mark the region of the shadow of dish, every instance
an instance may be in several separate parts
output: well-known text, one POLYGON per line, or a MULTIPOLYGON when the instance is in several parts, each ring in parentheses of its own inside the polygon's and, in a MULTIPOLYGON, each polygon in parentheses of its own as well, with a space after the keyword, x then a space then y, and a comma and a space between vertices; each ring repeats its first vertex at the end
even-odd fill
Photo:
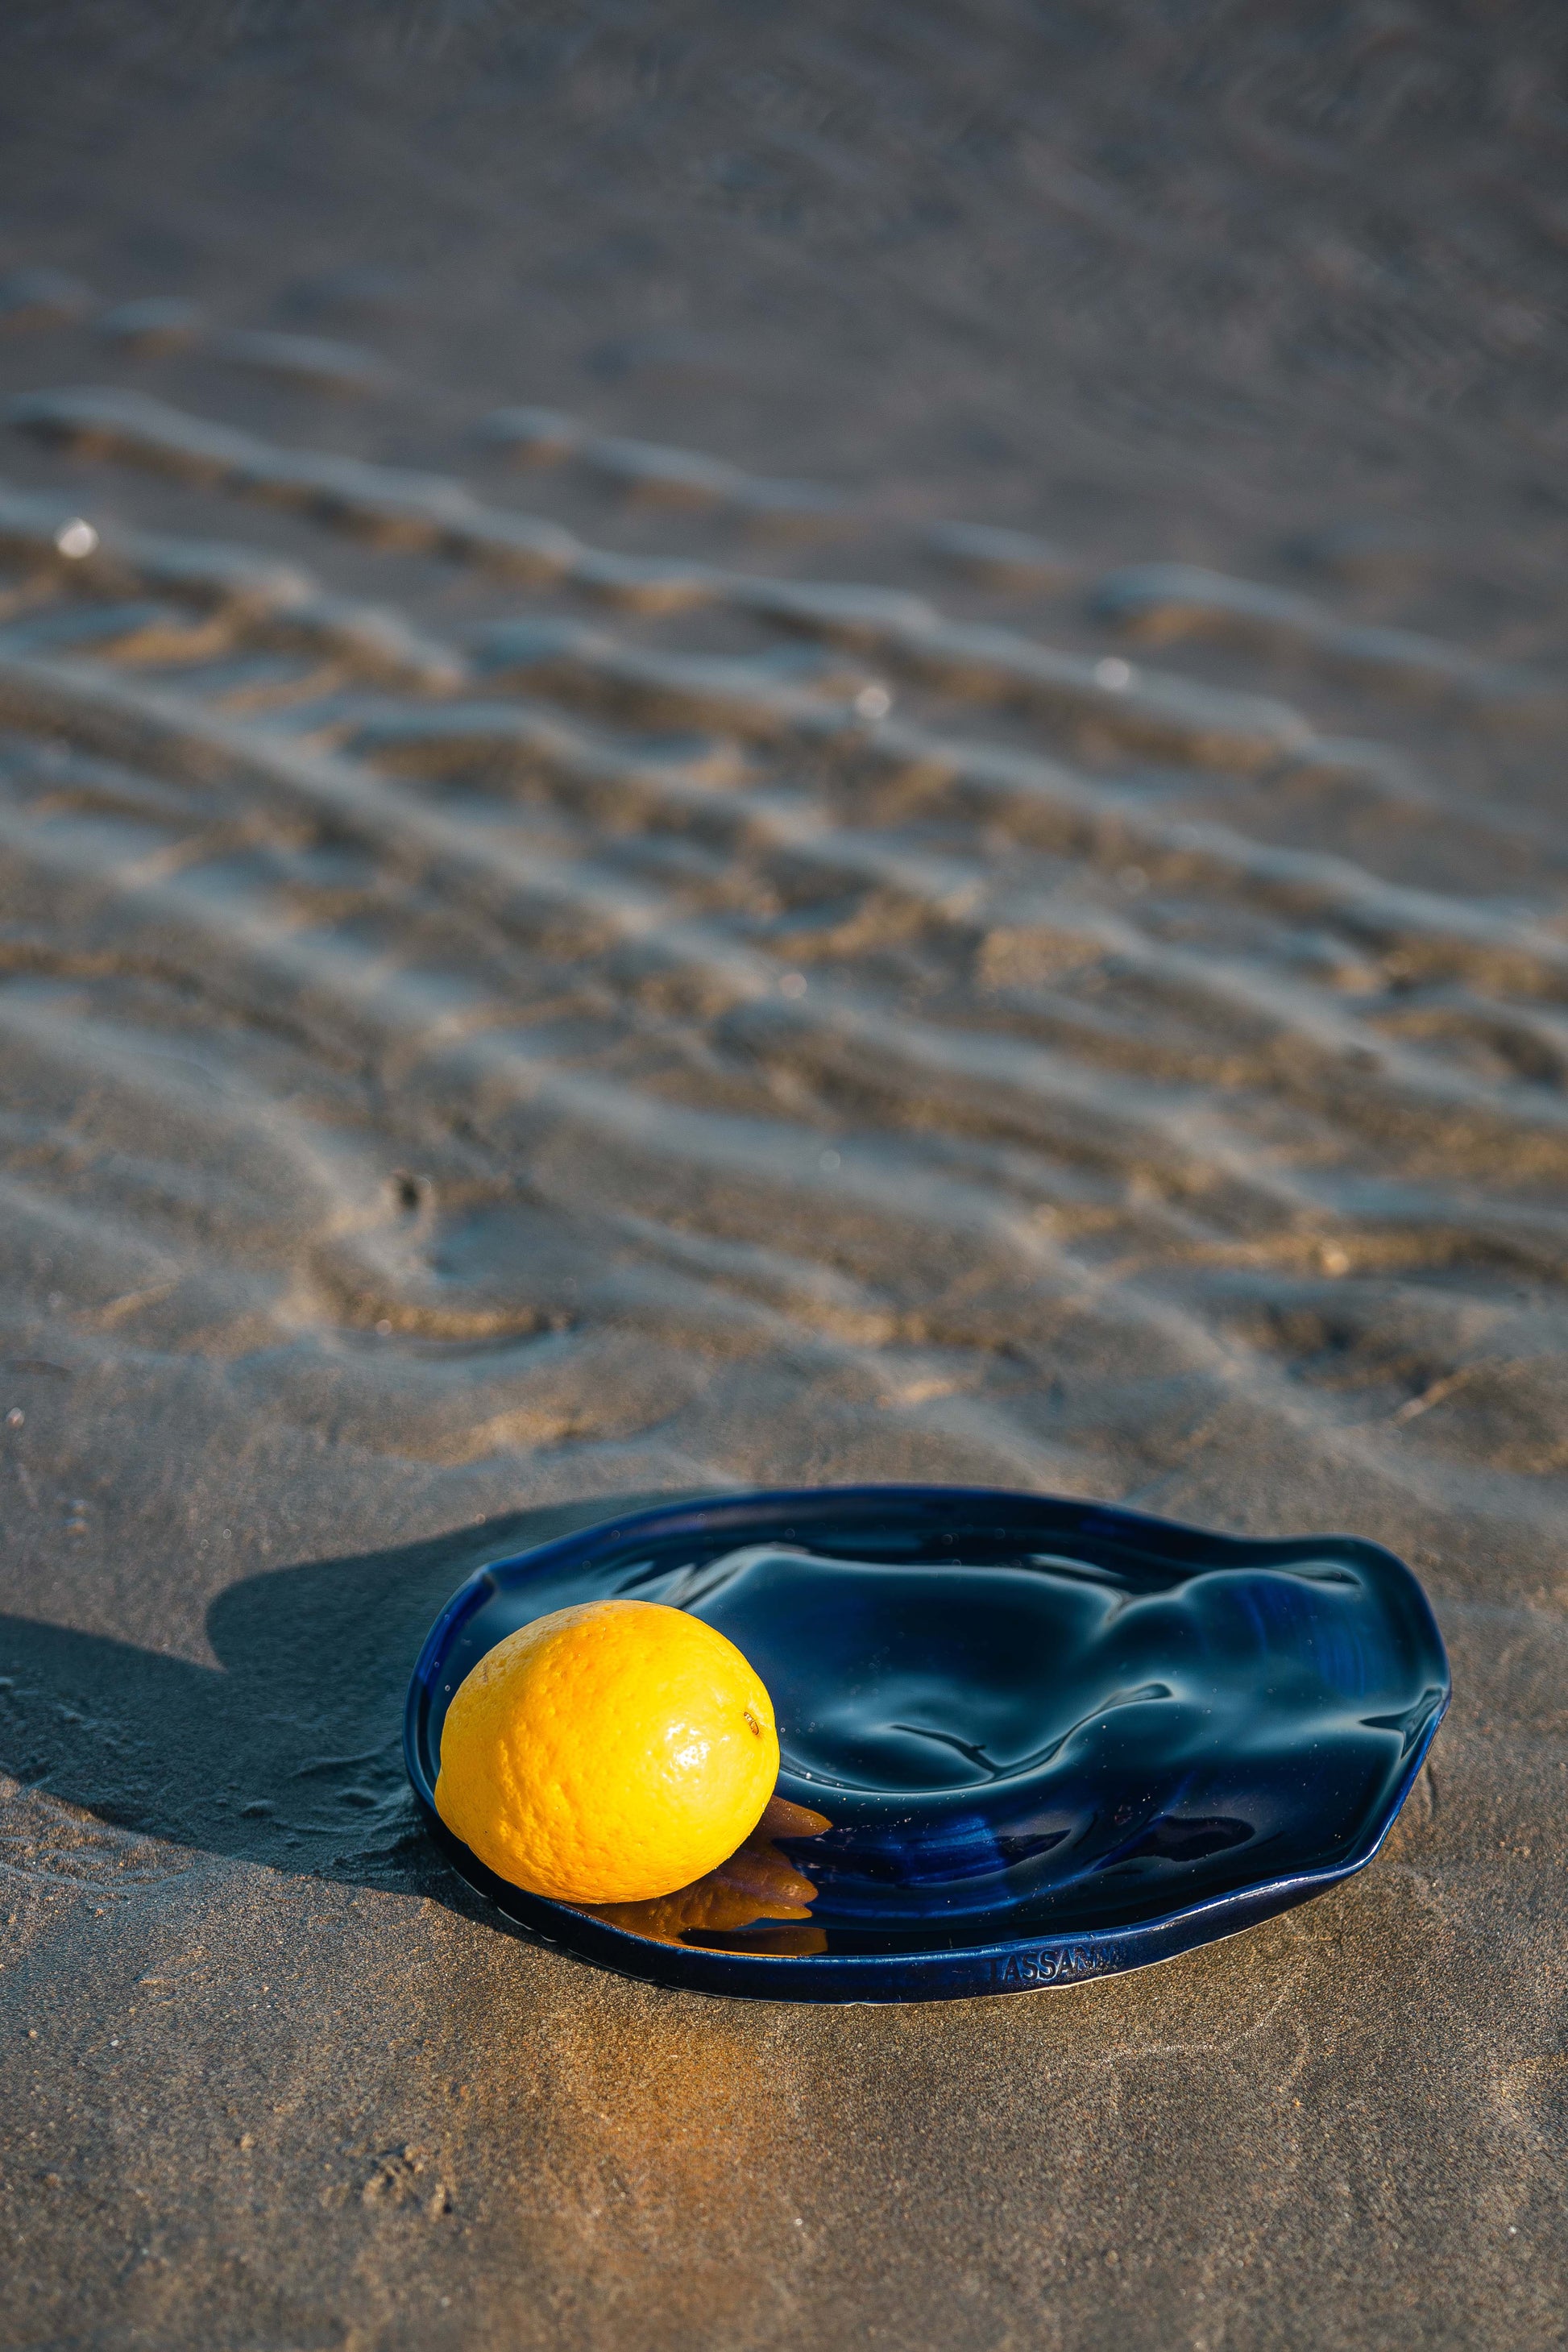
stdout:
POLYGON ((215 1597, 205 1617, 216 1668, 121 1640, 17 1616, 0 1616, 0 1772, 122 1830, 288 1871, 419 1893, 474 1916, 484 1909, 451 1870, 425 1831, 408 1786, 401 1749, 402 1714, 408 1678, 431 1621, 455 1589, 480 1565, 663 1498, 626 1495, 496 1517, 416 1545, 279 1569, 245 1579, 215 1597))
POLYGON ((786 1924, 807 1921, 818 1890, 773 1843, 776 1839, 801 1840, 817 1836, 832 1825, 826 1817, 774 1795, 752 1833, 728 1861, 689 1886, 666 1896, 637 1902, 572 1907, 625 1931, 667 1945, 700 1945, 721 1949, 735 1948, 784 1957, 810 1957, 827 1950, 826 1933, 814 1926, 786 1924))

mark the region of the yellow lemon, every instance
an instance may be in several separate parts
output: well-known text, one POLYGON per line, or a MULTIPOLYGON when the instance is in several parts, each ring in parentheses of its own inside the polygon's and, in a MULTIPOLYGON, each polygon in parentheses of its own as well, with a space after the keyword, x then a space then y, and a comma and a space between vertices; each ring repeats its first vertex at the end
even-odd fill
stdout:
POLYGON ((560 1610, 519 1629, 481 1659, 456 1692, 443 1727, 436 1804, 442 1820, 495 1874, 538 1895, 574 1904, 632 1902, 670 1895, 724 1862, 757 1825, 774 1787, 780 1760, 773 1711, 766 1688, 738 1649, 712 1627, 674 1607, 633 1600, 605 1600, 560 1610))

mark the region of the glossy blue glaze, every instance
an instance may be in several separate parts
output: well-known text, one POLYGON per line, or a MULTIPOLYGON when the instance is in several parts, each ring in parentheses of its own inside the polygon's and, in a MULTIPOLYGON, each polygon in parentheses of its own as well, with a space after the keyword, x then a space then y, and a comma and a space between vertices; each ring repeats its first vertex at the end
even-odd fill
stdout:
POLYGON ((1163 1958, 1281 1911, 1365 1865, 1397 1815, 1447 1702, 1450 1675, 1422 1588, 1393 1553, 1352 1537, 1237 1539, 1104 1506, 978 1489, 868 1487, 746 1496, 657 1509, 568 1537, 479 1571, 452 1600, 429 1634, 408 1694, 405 1748, 415 1792, 445 1851, 507 1920, 624 1971, 720 1992, 834 2001, 942 1998, 1068 1982, 1163 1958), (441 1727, 448 1699, 477 1660, 513 1628, 573 1601, 618 1594, 671 1602, 715 1624, 744 1650, 773 1692, 782 1738, 781 1797, 828 1826, 794 1817, 681 1903, 583 1912, 526 1895, 492 1876, 439 1822, 432 1806, 441 1727))

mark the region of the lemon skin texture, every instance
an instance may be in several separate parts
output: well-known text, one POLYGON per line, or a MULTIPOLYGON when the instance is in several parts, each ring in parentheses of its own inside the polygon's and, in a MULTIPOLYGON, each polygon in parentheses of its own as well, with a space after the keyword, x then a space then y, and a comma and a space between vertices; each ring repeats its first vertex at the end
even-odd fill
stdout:
POLYGON ((674 1607, 632 1600, 603 1600, 554 1612, 510 1634, 475 1666, 456 1693, 443 1726, 436 1803, 440 1818, 497 1876, 537 1895, 573 1904, 642 1901, 675 1893, 726 1861, 757 1824, 773 1790, 780 1762, 774 1712, 765 1686, 739 1650, 714 1628, 674 1607))

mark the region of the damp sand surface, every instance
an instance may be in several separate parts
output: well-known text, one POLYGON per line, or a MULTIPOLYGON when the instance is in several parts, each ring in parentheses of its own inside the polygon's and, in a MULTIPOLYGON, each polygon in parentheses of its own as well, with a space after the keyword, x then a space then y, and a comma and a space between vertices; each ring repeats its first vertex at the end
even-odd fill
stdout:
POLYGON ((1566 2288, 1563 1820, 1568 1786, 1568 805, 1563 801, 1563 29, 1543 12, 1075 9, 722 10, 544 13, 166 9, 155 27, 76 1, 0 36, 0 2190, 11 2267, 0 2340, 18 2346, 1202 2347, 1559 2343, 1566 2288), (994 2002, 817 2012, 655 1991, 493 1931, 418 1832, 396 1744, 403 1685, 433 1612, 483 1558, 665 1493, 886 1478, 1092 1494, 1255 1535, 1349 1528, 1415 1563, 1454 1661, 1455 1705, 1384 1856, 1355 1884, 1248 1935, 1138 1976, 994 2002))

